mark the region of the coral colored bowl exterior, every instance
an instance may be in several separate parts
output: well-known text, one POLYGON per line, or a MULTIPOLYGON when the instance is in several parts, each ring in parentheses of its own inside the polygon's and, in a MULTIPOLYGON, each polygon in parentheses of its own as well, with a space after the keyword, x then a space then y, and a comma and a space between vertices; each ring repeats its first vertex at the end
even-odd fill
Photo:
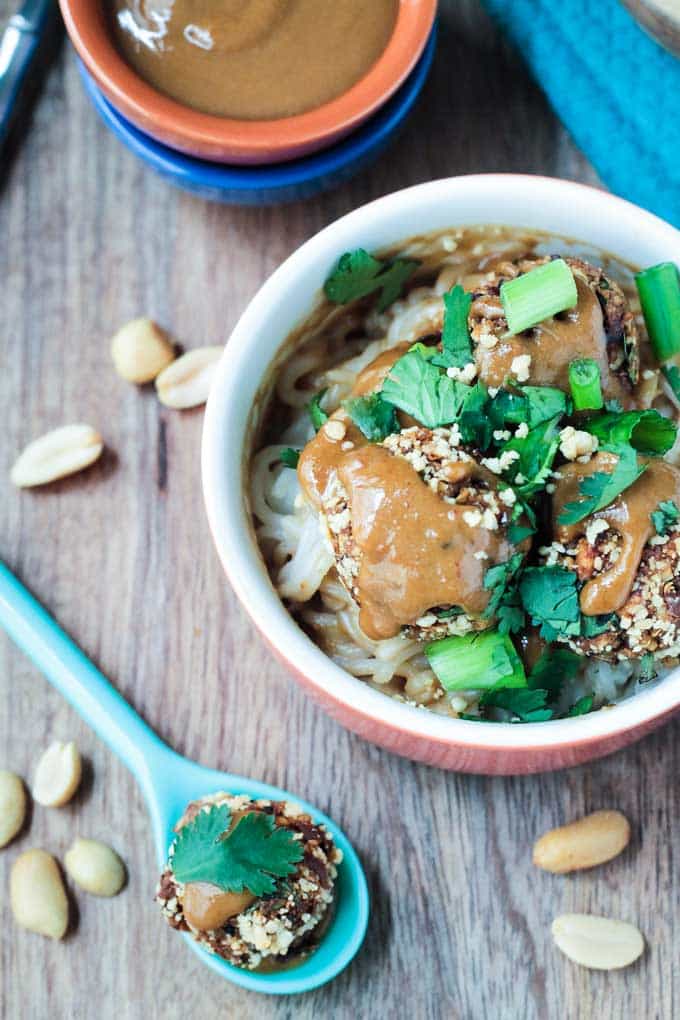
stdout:
POLYGON ((568 767, 609 754, 635 741, 663 723, 680 709, 680 671, 612 708, 575 718, 528 725, 495 724, 446 718, 390 699, 337 667, 293 621, 272 586, 251 529, 244 484, 250 452, 249 423, 276 354, 286 337, 311 309, 325 277, 341 253, 353 248, 377 249, 426 232, 458 226, 489 223, 538 229, 570 237, 610 252, 628 262, 644 266, 666 260, 680 263, 680 232, 650 214, 609 194, 575 183, 533 176, 483 175, 435 181, 389 195, 355 211, 327 227, 291 255, 252 299, 230 338, 209 398, 204 427, 202 461, 204 495, 213 537, 230 582, 256 626, 302 687, 337 721, 360 736, 402 756, 447 769, 486 774, 521 774, 568 767))
POLYGON ((106 19, 105 0, 59 0, 68 34, 81 59, 103 93, 115 109, 144 133, 174 149, 205 160, 235 164, 263 164, 283 162, 328 147, 354 130, 383 105, 407 77, 420 57, 431 31, 436 13, 436 0, 400 0, 395 28, 386 48, 377 61, 355 85, 332 101, 305 113, 275 120, 238 120, 200 113, 164 95, 145 82, 125 61, 115 47, 106 19))

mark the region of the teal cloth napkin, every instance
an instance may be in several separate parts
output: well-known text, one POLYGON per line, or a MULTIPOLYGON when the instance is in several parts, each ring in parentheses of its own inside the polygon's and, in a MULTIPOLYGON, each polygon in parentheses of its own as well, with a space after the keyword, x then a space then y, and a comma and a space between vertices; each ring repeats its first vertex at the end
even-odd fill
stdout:
POLYGON ((561 120, 609 188, 680 227, 680 62, 648 36, 617 0, 510 0, 483 0, 487 9, 523 55, 561 120))

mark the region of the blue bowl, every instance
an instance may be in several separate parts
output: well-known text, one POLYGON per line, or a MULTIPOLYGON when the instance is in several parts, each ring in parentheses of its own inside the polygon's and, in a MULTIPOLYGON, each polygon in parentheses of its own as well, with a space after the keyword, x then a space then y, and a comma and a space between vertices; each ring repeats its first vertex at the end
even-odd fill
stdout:
POLYGON ((126 146, 164 177, 177 186, 208 200, 241 205, 266 205, 300 200, 343 182, 364 168, 382 152, 410 112, 425 82, 434 56, 436 37, 436 24, 417 65, 395 95, 369 121, 348 137, 330 148, 295 161, 256 167, 227 166, 200 160, 183 154, 155 141, 128 122, 111 106, 81 63, 79 67, 87 92, 101 118, 126 146))

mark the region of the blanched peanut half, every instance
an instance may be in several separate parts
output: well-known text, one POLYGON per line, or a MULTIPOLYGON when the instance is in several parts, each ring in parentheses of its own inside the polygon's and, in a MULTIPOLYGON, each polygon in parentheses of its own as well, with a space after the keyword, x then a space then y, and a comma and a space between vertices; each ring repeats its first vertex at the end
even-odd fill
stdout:
POLYGON ((13 484, 18 487, 30 487, 42 485, 77 472, 89 466, 100 457, 103 450, 103 440, 99 433, 88 424, 74 424, 55 429, 29 444, 14 463, 10 475, 13 484))
POLYGON ((549 831, 534 844, 533 863, 542 869, 555 873, 564 873, 596 866, 612 859, 622 852, 629 843, 631 833, 628 820, 620 812, 612 810, 600 810, 564 826, 549 831))
POLYGON ((125 868, 121 859, 115 851, 105 844, 95 840, 80 838, 76 838, 64 859, 66 871, 76 884, 93 895, 110 897, 116 895, 121 889, 125 881, 125 868))
POLYGON ((59 868, 54 858, 43 850, 31 849, 21 854, 14 863, 10 877, 10 899, 12 912, 17 923, 24 928, 55 939, 62 939, 68 927, 68 903, 59 868))
POLYGON ((630 965, 642 955, 645 946, 643 937, 638 929, 633 925, 622 921, 582 914, 569 914, 556 918, 552 925, 552 934, 557 947, 573 962, 592 969, 605 970, 619 969, 630 965))
POLYGON ((10 771, 0 770, 0 847, 3 847, 10 842, 23 826, 26 813, 26 795, 24 785, 20 777, 10 771))
POLYGON ((162 370, 173 361, 175 356, 173 348, 164 331, 149 318, 139 318, 125 324, 114 336, 111 342, 111 354, 117 374, 129 382, 141 384, 153 381, 162 370))
POLYGON ((217 365, 223 353, 223 347, 209 346, 188 351, 162 371, 155 381, 156 388, 159 399, 165 406, 176 409, 186 409, 200 405, 207 401, 217 365))
POLYGON ((43 806, 56 807, 65 805, 74 795, 80 783, 82 772, 82 766, 80 754, 75 742, 63 743, 55 740, 40 757, 35 773, 32 792, 35 800, 43 806))

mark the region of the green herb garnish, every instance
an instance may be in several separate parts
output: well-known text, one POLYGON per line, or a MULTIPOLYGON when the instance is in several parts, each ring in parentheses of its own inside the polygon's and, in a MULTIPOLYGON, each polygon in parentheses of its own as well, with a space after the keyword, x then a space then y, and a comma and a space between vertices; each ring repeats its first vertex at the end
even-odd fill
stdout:
POLYGON ((461 285, 455 285, 443 298, 445 309, 442 336, 442 351, 434 356, 433 362, 446 368, 451 367, 461 368, 473 360, 472 350, 468 326, 468 317, 472 296, 464 291, 461 285))
POLYGON ((568 710, 567 715, 568 718, 576 717, 581 715, 588 714, 593 708, 594 697, 592 695, 588 695, 581 698, 568 710))
POLYGON ((501 454, 510 451, 516 451, 519 456, 510 466, 508 476, 516 489, 522 496, 530 496, 542 490, 549 480, 552 467, 559 445, 559 418, 555 417, 530 430, 527 436, 523 438, 515 437, 504 444, 501 448, 501 454))
POLYGON ((307 410, 315 430, 318 431, 328 419, 328 415, 326 411, 321 408, 320 403, 328 390, 325 388, 316 394, 307 405, 307 410))
POLYGON ((482 615, 486 619, 498 617, 498 631, 503 634, 516 632, 522 628, 525 622, 524 613, 519 603, 514 583, 523 561, 523 553, 516 553, 509 560, 491 567, 486 570, 483 583, 484 589, 491 592, 488 604, 482 615))
POLYGON ((342 255, 333 271, 325 281, 324 290, 326 296, 332 303, 345 304, 378 291, 380 292, 377 304, 378 311, 383 311, 400 296, 403 286, 418 266, 416 261, 399 258, 386 261, 376 258, 361 248, 342 255))
POLYGON ((176 838, 171 862, 174 875, 178 882, 208 882, 227 892, 241 892, 247 888, 255 897, 270 894, 276 890, 276 879, 295 873, 295 864, 301 860, 303 854, 302 845, 289 830, 276 827, 273 817, 261 812, 251 812, 242 816, 230 832, 231 813, 228 805, 221 805, 206 811, 201 809, 193 820, 182 827, 176 838))
POLYGON ((677 434, 677 425, 671 420, 652 408, 621 413, 609 413, 588 420, 581 427, 598 437, 600 448, 615 449, 623 445, 630 445, 641 454, 651 456, 661 456, 668 452, 674 444, 677 434))
POLYGON ((583 358, 572 361, 569 366, 569 383, 575 411, 590 410, 600 410, 603 406, 600 369, 596 361, 589 358, 583 358))
POLYGON ((657 673, 654 655, 650 652, 646 652, 642 657, 640 663, 639 683, 648 683, 657 678, 657 673))
POLYGON ((525 609, 534 624, 541 627, 540 635, 548 641, 554 641, 558 636, 579 635, 581 627, 581 614, 578 596, 576 573, 557 565, 538 567, 529 567, 523 573, 519 583, 520 596, 525 609))
POLYGON ((561 417, 570 411, 569 401, 565 393, 555 387, 527 386, 518 387, 511 389, 499 389, 495 397, 490 400, 488 412, 494 424, 494 428, 501 428, 506 425, 518 425, 524 422, 532 429, 551 419, 561 417))
POLYGON ((280 454, 280 462, 289 468, 296 469, 297 467, 300 455, 300 451, 289 447, 283 449, 280 454))
POLYGON ((556 699, 561 692, 564 683, 574 677, 580 669, 583 659, 578 654, 564 647, 553 648, 549 647, 541 655, 530 672, 528 679, 528 687, 534 690, 542 689, 550 695, 551 700, 556 699))
POLYGON ((659 536, 665 536, 670 528, 675 526, 680 518, 680 511, 674 501, 670 500, 666 500, 659 503, 656 511, 653 511, 650 516, 656 532, 659 536))
POLYGON ((380 393, 373 393, 366 396, 354 398, 345 401, 344 406, 354 423, 368 440, 372 442, 380 442, 400 428, 394 405, 385 400, 380 393))
POLYGON ((514 689, 505 687, 490 691, 481 696, 479 703, 481 709, 492 707, 501 709, 510 713, 515 717, 517 721, 525 723, 547 721, 553 717, 553 710, 546 705, 548 693, 544 690, 514 689))
POLYGON ((558 524, 567 526, 578 522, 607 506, 622 492, 631 486, 645 471, 646 465, 638 463, 636 451, 630 446, 625 445, 612 449, 618 458, 612 472, 597 472, 582 479, 579 486, 579 493, 583 498, 565 505, 558 518, 558 524))
POLYGON ((470 392, 470 387, 456 381, 444 374, 417 350, 412 350, 397 360, 384 381, 381 392, 384 399, 413 417, 423 425, 432 428, 450 424, 458 418, 466 398, 470 392))

